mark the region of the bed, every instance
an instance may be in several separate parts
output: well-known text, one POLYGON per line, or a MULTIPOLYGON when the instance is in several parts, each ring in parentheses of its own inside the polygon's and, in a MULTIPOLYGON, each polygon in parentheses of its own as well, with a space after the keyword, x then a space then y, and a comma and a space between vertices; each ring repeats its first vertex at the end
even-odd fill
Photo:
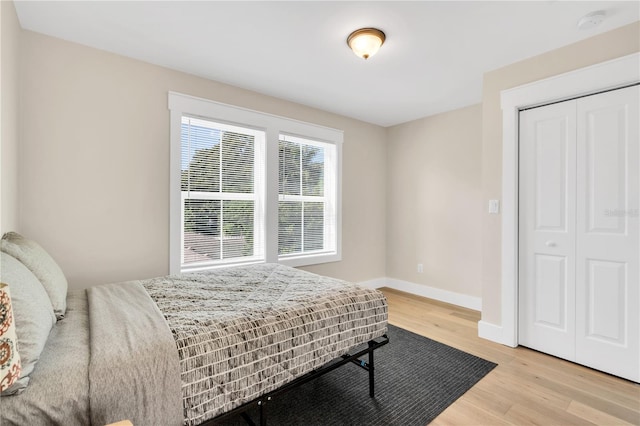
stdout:
MULTIPOLYGON (((364 366, 366 362, 357 358, 364 353, 372 354, 374 349, 386 342, 387 306, 383 295, 375 290, 276 264, 257 264, 202 273, 195 273, 99 286, 66 294, 64 316, 53 325, 26 388, 20 394, 1 397, 0 424, 67 425, 106 424, 125 419, 132 420, 134 425, 188 425, 213 424, 227 413, 236 413, 255 403, 261 404, 280 391, 343 363, 354 362, 364 366)), ((17 332, 20 339, 20 323, 16 317, 17 332)), ((7 256, 3 253, 3 271, 7 256)))

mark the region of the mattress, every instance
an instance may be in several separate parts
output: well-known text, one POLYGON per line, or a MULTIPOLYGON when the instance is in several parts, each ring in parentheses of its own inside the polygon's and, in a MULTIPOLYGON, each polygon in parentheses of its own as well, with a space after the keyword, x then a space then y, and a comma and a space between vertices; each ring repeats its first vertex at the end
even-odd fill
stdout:
POLYGON ((353 347, 383 335, 387 329, 387 307, 385 298, 380 292, 357 285, 276 264, 261 264, 220 270, 204 273, 193 273, 147 280, 141 282, 164 316, 175 339, 179 353, 185 425, 196 425, 272 391, 344 354, 353 347))

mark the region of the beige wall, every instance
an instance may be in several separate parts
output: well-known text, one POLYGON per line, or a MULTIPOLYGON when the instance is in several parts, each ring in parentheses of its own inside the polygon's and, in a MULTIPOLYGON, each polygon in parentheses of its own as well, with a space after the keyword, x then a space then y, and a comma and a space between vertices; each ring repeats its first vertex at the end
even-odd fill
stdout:
POLYGON ((19 95, 18 89, 19 85, 19 44, 22 31, 19 25, 13 2, 0 1, 1 33, 1 60, 0 81, 1 107, 0 179, 0 235, 8 230, 20 230, 18 208, 18 156, 19 124, 18 117, 19 95))
MULTIPOLYGON (((485 203, 490 199, 501 199, 502 137, 502 120, 500 104, 500 91, 633 53, 640 50, 640 23, 637 22, 620 28, 550 52, 484 74, 483 91, 482 124, 483 132, 482 165, 483 198, 485 203)), ((483 209, 482 226, 482 250, 483 254, 482 269, 482 300, 483 304, 482 317, 483 321, 499 325, 501 321, 501 215, 488 215, 483 209)))
POLYGON ((481 296, 481 245, 482 195, 481 172, 482 138, 482 108, 480 104, 395 126, 388 129, 387 162, 387 276, 415 283, 476 297, 481 296), (417 273, 417 263, 423 263, 424 273, 417 273))
POLYGON ((377 278, 385 275, 385 178, 386 132, 383 128, 263 95, 24 30, 22 49, 22 153, 20 161, 22 233, 37 240, 54 255, 69 278, 71 287, 77 288, 101 283, 168 274, 169 242, 169 112, 167 108, 167 91, 175 91, 344 130, 343 165, 343 261, 307 268, 315 272, 355 281, 377 278))
POLYGON ((499 96, 501 90, 637 51, 640 30, 638 23, 485 74, 482 104, 419 120, 387 129, 186 74, 19 29, 11 1, 2 3, 2 122, 2 229, 17 228, 49 249, 61 264, 73 287, 166 274, 168 270, 168 117, 166 93, 171 90, 345 130, 343 185, 343 261, 306 268, 315 272, 356 281, 386 276, 483 298, 483 320, 500 324, 500 216, 486 214, 486 200, 501 197, 501 123, 499 96), (18 35, 20 46, 20 157, 19 166, 20 198, 17 191, 18 92, 17 81, 18 35), (416 274, 416 263, 424 263, 425 273, 416 274), (9 48, 5 47, 7 33, 14 35, 9 48), (7 73, 7 57, 14 62, 7 73), (481 150, 477 137, 482 134, 481 150))

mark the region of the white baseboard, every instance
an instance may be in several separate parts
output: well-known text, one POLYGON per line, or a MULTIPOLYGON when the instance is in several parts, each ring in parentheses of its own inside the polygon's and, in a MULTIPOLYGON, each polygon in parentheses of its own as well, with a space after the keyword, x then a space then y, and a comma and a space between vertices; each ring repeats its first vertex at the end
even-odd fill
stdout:
POLYGON ((377 289, 378 288, 385 287, 387 284, 387 279, 385 278, 376 278, 378 279, 366 280, 368 281, 359 282, 358 284, 365 286, 365 287, 377 289))
POLYGON ((478 323, 478 336, 485 339, 498 343, 502 343, 502 339, 503 333, 502 327, 485 321, 480 320, 478 323))
MULTIPOLYGON (((471 309, 481 311, 482 307, 482 302, 481 298, 466 295, 432 287, 396 279, 384 277, 365 281, 358 283, 369 288, 377 288, 386 287, 398 290, 412 294, 471 309)), ((501 344, 512 347, 517 346, 517 342, 514 346, 513 338, 505 338, 505 331, 502 326, 487 322, 482 320, 478 322, 478 336, 485 339, 501 344)))
POLYGON ((518 343, 514 344, 513 340, 505 337, 503 327, 482 320, 478 322, 478 336, 485 339, 501 344, 511 347, 516 347, 518 343))
POLYGON ((379 278, 359 283, 370 288, 375 288, 386 287, 444 302, 471 309, 481 311, 482 307, 481 298, 466 295, 415 283, 405 281, 391 278, 379 278))

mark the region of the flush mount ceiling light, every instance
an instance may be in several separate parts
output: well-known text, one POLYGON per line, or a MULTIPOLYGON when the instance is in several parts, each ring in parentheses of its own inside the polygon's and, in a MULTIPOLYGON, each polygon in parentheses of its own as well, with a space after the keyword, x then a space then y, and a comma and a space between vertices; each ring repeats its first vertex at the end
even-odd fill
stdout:
POLYGON ((351 33, 347 39, 347 43, 356 55, 366 60, 377 52, 386 39, 385 34, 380 30, 373 28, 362 28, 351 33))

